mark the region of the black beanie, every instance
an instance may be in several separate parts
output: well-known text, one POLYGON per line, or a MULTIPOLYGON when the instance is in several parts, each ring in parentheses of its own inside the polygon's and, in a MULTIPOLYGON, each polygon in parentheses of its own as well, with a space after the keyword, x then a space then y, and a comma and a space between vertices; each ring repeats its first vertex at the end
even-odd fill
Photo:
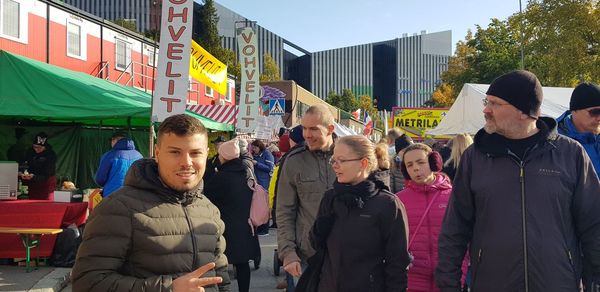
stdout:
POLYGON ((395 149, 396 153, 398 153, 405 148, 414 143, 411 137, 405 134, 402 134, 400 137, 396 138, 395 143, 395 149))
POLYGON ((582 83, 577 86, 572 93, 570 101, 570 110, 575 110, 584 109, 592 107, 600 106, 600 87, 592 83, 586 83, 582 83))
POLYGON ((534 118, 538 117, 540 113, 540 109, 543 98, 543 92, 542 87, 537 77, 531 72, 523 70, 516 70, 505 74, 495 79, 490 85, 486 93, 486 94, 498 97, 506 101, 524 113, 534 118))

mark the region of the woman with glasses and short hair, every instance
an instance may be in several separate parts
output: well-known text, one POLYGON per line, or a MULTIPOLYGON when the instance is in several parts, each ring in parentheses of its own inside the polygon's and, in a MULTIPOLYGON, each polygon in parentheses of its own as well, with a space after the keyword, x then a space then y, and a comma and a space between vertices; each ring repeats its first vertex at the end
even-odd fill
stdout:
MULTIPOLYGON (((405 291, 407 284, 407 268, 410 262, 407 250, 407 231, 405 215, 400 201, 392 194, 384 183, 373 174, 378 168, 373 144, 365 136, 344 136, 337 140, 332 157, 330 161, 337 178, 333 188, 324 194, 315 223, 310 233, 311 244, 318 251, 317 256, 322 255, 322 265, 316 267, 313 263, 318 262, 309 259, 309 269, 317 270, 319 276, 318 291, 342 291, 346 292, 359 291, 405 291)), ((299 282, 298 291, 302 287, 299 282)))

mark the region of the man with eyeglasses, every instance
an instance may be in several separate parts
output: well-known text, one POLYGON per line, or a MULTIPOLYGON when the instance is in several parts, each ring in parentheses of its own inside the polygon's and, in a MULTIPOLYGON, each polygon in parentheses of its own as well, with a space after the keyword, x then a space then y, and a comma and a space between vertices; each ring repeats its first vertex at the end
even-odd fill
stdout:
POLYGON ((555 119, 540 116, 543 94, 540 82, 532 72, 520 70, 508 73, 495 79, 488 89, 483 112, 486 122, 484 127, 476 134, 473 145, 464 152, 453 183, 453 192, 449 202, 438 241, 439 261, 435 272, 436 282, 442 292, 461 291, 461 266, 468 247, 473 275, 471 285, 472 291, 499 292, 509 291, 546 292, 579 291, 582 278, 583 257, 591 270, 586 282, 588 289, 600 287, 600 182, 588 155, 579 143, 558 133, 555 119))
POLYGON ((569 110, 567 111, 557 119, 558 125, 558 132, 578 141, 583 146, 590 157, 597 173, 600 173, 600 86, 590 83, 580 83, 574 90, 571 96, 569 110))
MULTIPOLYGON (((277 186, 276 220, 278 225, 277 234, 279 258, 282 260, 284 269, 288 274, 294 277, 300 276, 307 259, 315 253, 309 241, 309 232, 316 218, 321 200, 325 191, 332 188, 336 177, 330 163, 334 143, 333 139, 334 123, 333 115, 327 106, 320 104, 309 107, 301 121, 305 145, 290 152, 280 170, 279 179, 277 186)), ((288 277, 288 291, 293 291, 293 281, 288 277)))

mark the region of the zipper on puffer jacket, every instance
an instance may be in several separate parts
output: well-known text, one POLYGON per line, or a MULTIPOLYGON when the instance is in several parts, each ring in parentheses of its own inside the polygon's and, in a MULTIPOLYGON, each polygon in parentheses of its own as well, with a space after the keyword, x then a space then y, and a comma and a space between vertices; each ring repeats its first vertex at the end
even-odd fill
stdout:
POLYGON ((197 249, 197 245, 193 227, 192 224, 186 205, 182 205, 189 228, 192 241, 192 256, 193 254, 192 263, 192 269, 194 270, 198 268, 196 265, 197 257, 197 252, 196 254, 197 249))

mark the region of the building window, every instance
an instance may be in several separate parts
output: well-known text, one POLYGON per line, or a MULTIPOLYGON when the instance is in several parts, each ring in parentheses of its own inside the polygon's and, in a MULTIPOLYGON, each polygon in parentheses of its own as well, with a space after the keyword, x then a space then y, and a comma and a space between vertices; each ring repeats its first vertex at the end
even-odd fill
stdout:
POLYGON ((81 55, 81 26, 70 22, 68 22, 67 25, 67 51, 69 55, 77 56, 80 57, 81 55))
POLYGON ((213 89, 210 87, 205 85, 205 96, 210 97, 212 98, 213 96, 213 89))
POLYGON ((155 67, 156 65, 156 54, 154 52, 154 48, 149 48, 148 50, 147 48, 148 64, 150 66, 155 67))
POLYGON ((226 102, 231 102, 232 100, 232 95, 235 95, 235 81, 228 79, 227 82, 227 93, 225 94, 225 98, 224 98, 226 102))
POLYGON ((23 4, 24 0, 0 0, 0 37, 5 38, 23 43, 27 43, 27 13, 28 13, 23 4))
POLYGON ((126 70, 129 65, 131 62, 131 47, 130 43, 129 43, 124 40, 117 38, 115 40, 115 50, 116 54, 115 59, 115 68, 122 71, 126 70))

